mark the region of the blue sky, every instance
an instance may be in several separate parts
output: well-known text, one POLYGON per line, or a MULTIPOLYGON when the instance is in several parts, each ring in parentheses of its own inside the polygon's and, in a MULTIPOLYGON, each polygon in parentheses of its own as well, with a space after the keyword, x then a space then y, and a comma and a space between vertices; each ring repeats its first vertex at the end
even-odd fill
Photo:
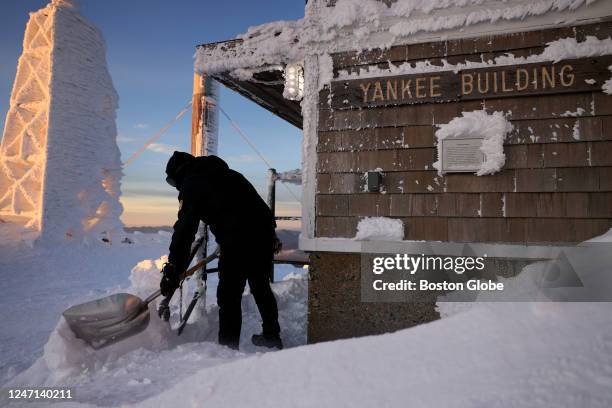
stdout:
MULTIPOLYGON (((107 63, 120 99, 117 122, 119 146, 124 160, 173 117, 191 99, 194 45, 230 39, 252 26, 270 21, 299 19, 304 15, 304 0, 268 1, 237 0, 221 2, 198 0, 169 1, 157 0, 80 0, 80 12, 101 30, 107 43, 107 63)), ((177 208, 176 191, 164 183, 164 168, 169 155, 164 152, 148 151, 126 169, 122 184, 122 199, 125 209, 123 219, 128 225, 168 225, 173 223, 177 208)), ((221 104, 280 172, 300 167, 300 130, 269 113, 243 97, 221 86, 221 104)), ((0 125, 3 129, 18 58, 22 49, 23 32, 30 12, 46 6, 47 0, 2 0, 0 6, 0 125)), ((219 154, 233 168, 243 173, 263 195, 265 190, 266 167, 232 129, 225 118, 220 118, 219 154)), ((159 140, 163 150, 173 146, 189 152, 190 134, 190 112, 159 140)), ((299 205, 280 185, 277 191, 277 213, 299 214, 299 205)), ((291 186, 299 194, 297 186, 291 186)))

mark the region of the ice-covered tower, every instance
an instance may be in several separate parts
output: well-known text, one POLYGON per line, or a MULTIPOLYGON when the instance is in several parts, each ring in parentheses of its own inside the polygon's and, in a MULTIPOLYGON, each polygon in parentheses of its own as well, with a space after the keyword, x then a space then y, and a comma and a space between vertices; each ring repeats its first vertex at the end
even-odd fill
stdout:
POLYGON ((108 71, 105 56, 105 43, 99 30, 81 16, 74 1, 64 0, 53 0, 44 8, 32 13, 26 28, 22 54, 19 60, 0 150, 0 219, 5 222, 14 223, 40 232, 41 240, 76 239, 117 231, 121 226, 119 219, 122 209, 118 199, 121 173, 120 153, 116 143, 117 134, 115 121, 118 98, 108 71))

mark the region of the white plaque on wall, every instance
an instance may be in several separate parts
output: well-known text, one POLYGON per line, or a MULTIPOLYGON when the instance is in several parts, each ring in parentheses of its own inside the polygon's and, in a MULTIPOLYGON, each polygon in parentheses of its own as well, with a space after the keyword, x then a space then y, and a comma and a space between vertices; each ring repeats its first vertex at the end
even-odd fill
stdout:
POLYGON ((440 141, 442 154, 441 161, 441 168, 443 172, 474 172, 479 170, 485 159, 485 155, 480 149, 484 138, 473 137, 471 138, 453 138, 443 139, 440 141))

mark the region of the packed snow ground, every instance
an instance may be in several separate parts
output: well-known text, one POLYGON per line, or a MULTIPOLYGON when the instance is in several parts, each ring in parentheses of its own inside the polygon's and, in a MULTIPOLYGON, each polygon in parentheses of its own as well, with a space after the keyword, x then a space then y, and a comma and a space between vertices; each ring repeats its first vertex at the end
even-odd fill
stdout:
MULTIPOLYGON (((4 386, 64 385, 74 387, 76 397, 73 402, 54 406, 186 406, 229 407, 250 406, 291 407, 391 406, 514 407, 519 406, 554 407, 609 407, 612 403, 612 309, 611 303, 492 303, 485 297, 478 303, 438 303, 442 320, 390 334, 297 347, 305 342, 307 275, 288 274, 282 281, 274 284, 287 350, 263 354, 248 344, 248 334, 258 330, 258 318, 253 300, 247 292, 244 298, 243 352, 236 352, 215 344, 216 314, 213 294, 209 293, 206 314, 199 313, 180 338, 153 315, 149 328, 140 335, 94 353, 74 338, 61 319, 50 336, 39 359, 28 369, 11 378, 4 386)), ((48 318, 57 324, 61 310, 70 304, 106 294, 89 289, 106 284, 113 293, 129 275, 114 272, 114 279, 98 273, 104 270, 114 270, 131 256, 153 252, 167 244, 167 235, 142 234, 131 236, 137 241, 128 252, 114 246, 112 259, 109 251, 96 247, 91 252, 60 250, 30 254, 30 264, 22 263, 23 267, 38 271, 39 256, 48 255, 50 265, 66 266, 56 273, 57 281, 47 279, 40 283, 27 279, 9 289, 17 311, 24 304, 23 295, 34 287, 45 293, 53 289, 60 297, 47 296, 44 302, 28 305, 29 311, 22 321, 13 320, 4 335, 14 330, 22 330, 21 340, 24 345, 32 341, 28 332, 48 318), (99 272, 90 280, 79 277, 84 264, 92 264, 90 272, 99 272), (77 294, 90 286, 83 300, 77 294), (47 307, 58 308, 58 313, 46 312, 47 307)), ((130 275, 127 291, 140 295, 148 294, 156 286, 163 258, 157 259, 158 251, 152 260, 139 262, 130 275)), ((523 290, 531 284, 524 272, 516 278, 504 280, 508 287, 523 290)), ((2 263, 10 265, 8 254, 3 246, 2 263)), ((612 263, 612 253, 601 254, 612 263)), ((610 242, 611 233, 599 242, 610 242)))
POLYGON ((159 395, 136 405, 146 407, 170 406, 177 403, 184 406, 233 407, 251 406, 254 399, 259 407, 375 407, 379 406, 456 407, 609 407, 612 402, 612 318, 608 304, 510 303, 483 304, 450 318, 387 335, 319 344, 241 360, 204 369, 159 395))
MULTIPOLYGON (((260 331, 257 309, 251 296, 244 296, 243 353, 237 353, 216 345, 217 317, 215 293, 218 279, 215 274, 209 277, 206 314, 196 309, 181 338, 153 314, 149 328, 140 335, 94 353, 79 340, 74 338, 60 315, 69 306, 118 292, 126 292, 145 297, 158 288, 159 272, 168 249, 170 232, 144 234, 136 232, 124 235, 133 242, 125 243, 53 246, 37 245, 33 248, 27 241, 21 241, 16 237, 17 231, 0 228, 0 270, 2 274, 4 291, 0 301, 0 314, 3 324, 0 340, 0 384, 63 384, 70 384, 79 389, 79 400, 100 404, 138 401, 155 394, 161 380, 176 368, 170 379, 177 381, 197 369, 244 356, 258 350, 247 341, 251 334, 260 331), (118 382, 109 387, 109 377, 118 382)), ((280 316, 285 342, 288 347, 305 344, 306 286, 302 269, 287 265, 276 265, 275 270, 276 283, 274 287, 281 308, 280 316)), ((177 325, 179 296, 175 295, 172 304, 172 327, 177 325)), ((191 298, 191 283, 185 290, 183 300, 186 305, 191 298)))
POLYGON ((71 304, 100 297, 107 291, 127 285, 131 267, 144 258, 156 258, 167 252, 168 238, 165 234, 129 235, 138 244, 88 245, 81 246, 67 245, 41 246, 33 249, 26 243, 15 240, 15 234, 9 234, 5 227, 0 232, 0 273, 3 289, 0 298, 0 315, 2 323, 0 334, 0 382, 4 383, 8 379, 29 366, 41 355, 42 349, 64 309, 71 304))

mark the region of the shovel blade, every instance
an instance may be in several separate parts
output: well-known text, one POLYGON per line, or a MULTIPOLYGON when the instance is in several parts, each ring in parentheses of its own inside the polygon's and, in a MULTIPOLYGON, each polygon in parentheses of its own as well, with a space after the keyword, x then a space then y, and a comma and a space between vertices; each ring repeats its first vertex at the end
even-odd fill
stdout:
POLYGON ((94 349, 99 349, 144 331, 148 325, 150 319, 150 315, 147 304, 137 296, 125 293, 119 293, 96 300, 73 306, 64 311, 63 315, 73 333, 79 338, 83 340, 94 349))

